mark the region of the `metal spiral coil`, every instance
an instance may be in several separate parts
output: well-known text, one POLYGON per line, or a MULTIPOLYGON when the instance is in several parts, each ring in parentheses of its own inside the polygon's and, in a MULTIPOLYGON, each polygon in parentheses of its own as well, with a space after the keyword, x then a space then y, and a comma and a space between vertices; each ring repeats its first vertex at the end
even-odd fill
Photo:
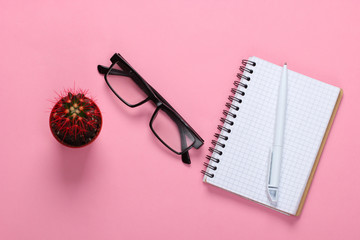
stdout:
POLYGON ((228 102, 225 104, 226 107, 230 109, 231 108, 237 111, 239 110, 239 107, 235 105, 228 102))
POLYGON ((245 67, 246 66, 240 66, 239 70, 242 72, 246 71, 247 72, 251 74, 253 73, 253 70, 245 67))
POLYGON ((213 157, 209 155, 206 155, 206 159, 209 159, 207 160, 212 161, 216 163, 219 163, 221 161, 217 158, 213 157))
POLYGON ((248 64, 254 67, 256 66, 256 63, 252 61, 245 59, 243 59, 242 62, 243 65, 246 66, 248 64))
POLYGON ((217 129, 221 131, 224 131, 228 133, 231 133, 231 129, 225 127, 221 125, 218 125, 217 129))
POLYGON ((250 81, 251 79, 251 78, 240 73, 239 72, 236 76, 241 80, 242 79, 246 79, 244 80, 250 81))
POLYGON ((216 170, 218 168, 215 166, 213 166, 209 164, 206 162, 204 162, 203 165, 213 170, 216 170))
POLYGON ((208 147, 210 148, 208 150, 212 153, 217 153, 218 155, 222 155, 222 151, 220 151, 212 147, 208 147))
POLYGON ((240 90, 237 88, 232 88, 231 91, 233 94, 241 94, 239 95, 244 96, 245 94, 245 92, 240 90))
POLYGON ((211 172, 217 170, 216 164, 220 162, 220 157, 224 152, 217 148, 225 148, 226 144, 222 141, 228 141, 229 137, 227 134, 231 133, 231 128, 234 124, 234 121, 230 120, 230 118, 235 118, 238 116, 233 112, 241 110, 238 105, 242 103, 241 97, 245 96, 245 92, 248 87, 248 84, 241 81, 243 80, 250 82, 251 78, 243 74, 253 74, 254 72, 253 66, 254 67, 256 66, 256 62, 244 59, 239 69, 242 72, 235 75, 239 80, 234 81, 235 88, 231 88, 231 94, 228 98, 229 102, 226 103, 227 110, 223 110, 222 114, 226 117, 221 117, 220 121, 224 124, 216 126, 220 133, 215 133, 214 136, 217 140, 212 140, 211 143, 214 146, 209 148, 210 155, 206 155, 206 159, 210 161, 208 162, 204 162, 204 165, 208 170, 201 170, 201 173, 210 178, 214 178, 215 174, 211 172), (206 171, 211 170, 210 172, 206 171), (211 160, 212 164, 210 164, 211 160))
POLYGON ((225 136, 218 133, 215 133, 214 136, 215 137, 218 139, 220 138, 226 141, 227 139, 228 141, 228 136, 225 136))
POLYGON ((214 176, 214 174, 211 174, 205 171, 206 170, 201 170, 201 173, 211 178, 215 177, 214 176))
POLYGON ((225 144, 219 142, 215 140, 212 140, 211 142, 215 147, 216 145, 221 147, 224 148, 225 148, 225 144))
POLYGON ((232 102, 233 101, 235 101, 239 103, 242 103, 242 99, 232 96, 230 96, 229 95, 228 100, 232 102))
POLYGON ((226 123, 232 126, 234 123, 234 122, 229 120, 222 117, 220 119, 221 122, 226 123))
POLYGON ((240 81, 234 81, 234 83, 233 83, 236 87, 241 86, 244 88, 247 88, 248 86, 248 85, 243 83, 240 81))

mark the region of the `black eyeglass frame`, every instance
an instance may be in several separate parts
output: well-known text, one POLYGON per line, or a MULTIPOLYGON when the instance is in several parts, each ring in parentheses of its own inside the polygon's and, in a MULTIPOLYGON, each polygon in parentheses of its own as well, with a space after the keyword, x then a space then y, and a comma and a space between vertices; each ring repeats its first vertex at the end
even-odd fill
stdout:
MULTIPOLYGON (((148 84, 140 75, 119 53, 115 53, 110 59, 112 63, 109 68, 98 64, 98 69, 99 73, 103 74, 106 82, 108 86, 112 91, 123 103, 132 108, 137 107, 151 100, 156 106, 156 108, 150 120, 149 126, 152 131, 157 138, 169 149, 173 152, 179 155, 182 155, 182 162, 189 164, 191 163, 188 151, 193 147, 197 149, 203 145, 204 141, 195 131, 183 118, 150 84, 148 84), (175 122, 179 122, 183 124, 177 124, 178 127, 182 127, 185 126, 189 132, 194 138, 194 142, 180 152, 176 151, 163 141, 153 128, 152 124, 160 110, 162 110, 175 122), (130 77, 144 92, 147 96, 147 98, 140 102, 135 104, 130 104, 120 96, 118 94, 112 87, 109 83, 108 79, 108 75, 116 75, 130 77), (115 63, 123 70, 114 69, 115 63)), ((179 129, 181 140, 181 145, 186 144, 186 137, 181 129, 179 129)))

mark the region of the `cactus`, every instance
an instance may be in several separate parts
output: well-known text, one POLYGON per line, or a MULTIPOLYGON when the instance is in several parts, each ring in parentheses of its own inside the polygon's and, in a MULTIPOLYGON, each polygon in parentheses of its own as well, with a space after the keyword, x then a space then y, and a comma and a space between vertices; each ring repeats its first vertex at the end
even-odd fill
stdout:
POLYGON ((98 107, 92 98, 87 97, 87 91, 79 90, 66 90, 60 93, 52 110, 50 116, 50 128, 55 138, 60 142, 67 146, 76 147, 80 147, 86 145, 94 140, 98 135, 101 129, 102 123, 102 118, 101 113, 98 107))

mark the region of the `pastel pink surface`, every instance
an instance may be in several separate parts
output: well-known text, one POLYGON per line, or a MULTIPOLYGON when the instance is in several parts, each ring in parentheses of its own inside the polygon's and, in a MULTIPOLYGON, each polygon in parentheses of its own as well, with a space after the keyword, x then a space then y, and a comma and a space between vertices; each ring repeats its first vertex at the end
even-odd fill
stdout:
POLYGON ((304 239, 308 238, 331 239, 360 239, 360 204, 359 175, 360 98, 360 30, 358 24, 360 20, 358 1, 303 1, 296 3, 285 1, 77 1, 53 2, 45 1, 1 2, 0 7, 1 51, 0 66, 1 81, 0 98, 2 135, 1 139, 0 184, 0 239, 88 239, 304 239), (301 216, 296 218, 283 215, 221 190, 203 183, 200 171, 211 140, 242 58, 256 56, 278 64, 287 61, 290 69, 344 89, 344 95, 301 216), (148 125, 153 109, 150 103, 136 109, 128 108, 114 97, 96 68, 97 64, 109 65, 109 59, 114 52, 120 52, 182 115, 206 141, 200 150, 190 152, 192 162, 191 166, 183 165, 179 157, 171 153, 153 136, 148 125), (103 115, 104 124, 100 136, 92 145, 81 149, 69 149, 59 144, 51 135, 48 125, 48 117, 55 92, 72 86, 87 89, 95 97, 103 115))

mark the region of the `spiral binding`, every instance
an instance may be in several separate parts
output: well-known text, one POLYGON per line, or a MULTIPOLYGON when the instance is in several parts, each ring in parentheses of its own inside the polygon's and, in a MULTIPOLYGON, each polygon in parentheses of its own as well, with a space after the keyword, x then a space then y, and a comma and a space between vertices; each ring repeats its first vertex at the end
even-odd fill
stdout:
MULTIPOLYGON (((242 103, 242 99, 234 95, 238 94, 241 96, 245 96, 245 91, 248 87, 247 82, 251 80, 251 77, 243 75, 244 71, 249 74, 253 74, 254 70, 246 66, 256 67, 256 63, 250 60, 244 59, 239 69, 241 72, 236 75, 239 80, 233 82, 235 88, 231 88, 231 93, 234 94, 228 97, 229 102, 224 105, 228 108, 222 111, 224 116, 219 119, 223 124, 216 127, 222 133, 231 133, 231 128, 234 124, 234 121, 230 120, 230 117, 236 119, 237 115, 229 110, 233 109, 233 111, 237 111, 241 108, 237 105, 242 103), (242 82, 243 79, 246 82, 242 82)), ((226 147, 226 144, 218 141, 220 140, 227 141, 230 137, 223 134, 215 133, 214 136, 217 140, 212 140, 211 143, 214 147, 209 147, 209 152, 213 153, 210 155, 206 155, 206 159, 210 162, 204 162, 204 166, 208 169, 214 171, 218 170, 216 164, 220 162, 220 157, 223 153, 222 149, 226 147)), ((210 173, 204 170, 201 170, 201 173, 211 178, 212 178, 216 175, 214 173, 210 173)))

